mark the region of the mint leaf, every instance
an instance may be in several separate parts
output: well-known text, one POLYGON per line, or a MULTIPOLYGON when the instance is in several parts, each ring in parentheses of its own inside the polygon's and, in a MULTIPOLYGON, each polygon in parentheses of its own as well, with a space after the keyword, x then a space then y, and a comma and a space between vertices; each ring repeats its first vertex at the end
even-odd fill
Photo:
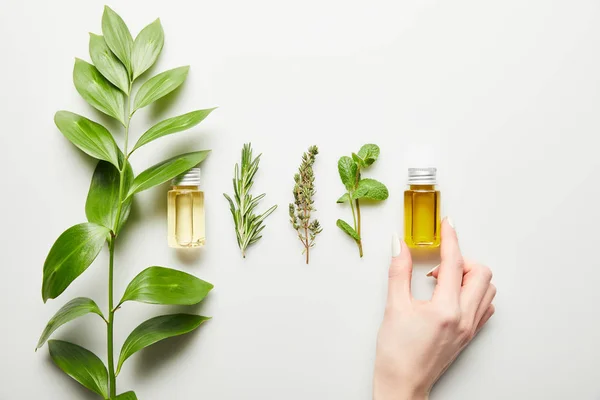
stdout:
POLYGON ((336 202, 337 203, 342 203, 349 202, 350 200, 350 195, 348 193, 344 193, 336 202))
POLYGON ((364 160, 364 165, 369 166, 373 164, 378 158, 380 153, 380 149, 377 145, 373 144, 365 144, 360 149, 357 156, 364 160))
POLYGON ((352 197, 355 199, 365 198, 367 199, 380 201, 388 198, 389 194, 387 187, 382 183, 376 180, 368 178, 363 178, 365 179, 360 180, 357 188, 352 197))
POLYGON ((358 241, 360 240, 360 236, 358 234, 349 224, 344 221, 340 219, 338 219, 336 223, 336 225, 355 240, 358 241))
POLYGON ((364 167, 366 166, 364 160, 355 153, 352 153, 352 158, 359 166, 364 167))
POLYGON ((344 156, 339 159, 338 164, 338 171, 341 179, 347 190, 354 190, 356 183, 356 177, 358 170, 358 166, 354 160, 348 156, 344 156))

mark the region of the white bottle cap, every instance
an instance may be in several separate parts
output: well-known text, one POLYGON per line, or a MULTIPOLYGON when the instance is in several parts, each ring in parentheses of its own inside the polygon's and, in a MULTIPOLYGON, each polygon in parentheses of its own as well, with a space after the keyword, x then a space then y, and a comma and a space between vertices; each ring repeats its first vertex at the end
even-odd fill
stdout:
POLYGON ((408 185, 436 185, 436 175, 437 169, 433 167, 427 168, 408 168, 408 185))
POLYGON ((182 174, 174 178, 171 182, 172 186, 200 186, 201 176, 201 169, 198 167, 194 167, 182 174))

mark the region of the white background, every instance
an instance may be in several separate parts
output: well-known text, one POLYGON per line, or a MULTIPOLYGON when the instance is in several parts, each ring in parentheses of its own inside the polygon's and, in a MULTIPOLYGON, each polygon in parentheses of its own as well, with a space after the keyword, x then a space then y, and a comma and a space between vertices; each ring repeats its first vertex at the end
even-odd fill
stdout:
MULTIPOLYGON (((137 195, 132 218, 117 248, 115 292, 118 298, 131 278, 150 264, 180 268, 215 284, 215 290, 196 312, 215 317, 193 334, 161 343, 129 359, 118 381, 119 392, 134 388, 141 400, 168 399, 369 400, 376 333, 383 312, 391 233, 402 229, 402 195, 408 166, 431 164, 438 166, 444 212, 455 220, 464 254, 493 267, 498 290, 496 315, 433 390, 432 399, 599 399, 600 325, 598 321, 600 265, 598 261, 600 88, 600 4, 597 0, 413 1, 354 1, 328 0, 114 1, 111 5, 125 20, 134 34, 160 16, 166 35, 165 48, 153 73, 189 63, 191 71, 185 86, 167 100, 136 114, 132 128, 134 139, 155 121, 200 108, 221 107, 197 128, 144 146, 131 161, 137 173, 161 159, 192 149, 214 150, 203 166, 207 213, 207 248, 197 252, 177 252, 166 246, 166 185, 137 195), (381 158, 367 174, 388 184, 391 196, 385 203, 363 208, 365 258, 359 259, 355 244, 334 226, 337 218, 351 219, 349 208, 334 203, 344 189, 337 175, 336 160, 370 141, 382 146, 381 158), (231 178, 242 144, 248 140, 263 157, 255 185, 256 193, 267 192, 262 209, 277 203, 280 208, 268 219, 264 237, 242 260, 237 249, 224 192, 231 192, 231 178), (301 249, 287 218, 294 173, 306 148, 316 143, 321 151, 316 163, 317 215, 324 227, 309 267, 303 264, 301 249)), ((73 57, 88 59, 88 31, 100 33, 102 1, 3 1, 0 7, 2 196, 1 264, 0 399, 96 399, 54 367, 45 349, 32 351, 47 321, 59 307, 74 296, 90 296, 106 309, 107 251, 61 297, 44 305, 40 293, 43 261, 51 245, 65 228, 85 220, 84 203, 95 162, 72 146, 53 125, 53 114, 64 108, 103 122, 108 120, 82 101, 72 85, 73 57)), ((104 323, 88 315, 58 330, 53 337, 75 341, 106 359, 104 323)), ((128 303, 116 315, 116 348, 142 320, 173 309, 128 303)), ((423 275, 434 264, 422 262, 415 264, 414 291, 420 299, 429 296, 433 283, 423 275)))

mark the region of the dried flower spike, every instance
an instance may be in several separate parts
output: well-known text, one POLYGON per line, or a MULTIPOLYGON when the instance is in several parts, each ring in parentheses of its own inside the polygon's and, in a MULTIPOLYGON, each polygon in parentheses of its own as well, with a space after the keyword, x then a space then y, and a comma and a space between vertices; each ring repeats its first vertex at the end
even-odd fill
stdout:
POLYGON ((323 231, 317 219, 311 221, 311 212, 315 211, 313 197, 315 193, 313 165, 318 151, 317 146, 311 146, 303 155, 301 164, 297 173, 294 177, 295 184, 293 192, 294 198, 294 203, 289 203, 289 209, 290 221, 304 247, 303 254, 306 254, 306 263, 309 264, 309 258, 310 248, 314 247, 316 236, 323 231))

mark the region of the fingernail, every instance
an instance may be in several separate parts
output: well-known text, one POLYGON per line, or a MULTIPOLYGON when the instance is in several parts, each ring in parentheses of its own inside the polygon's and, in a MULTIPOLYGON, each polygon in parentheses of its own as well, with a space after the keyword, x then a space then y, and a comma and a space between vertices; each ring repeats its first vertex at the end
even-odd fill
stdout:
POLYGON ((434 271, 439 267, 439 264, 437 265, 430 270, 426 275, 426 276, 430 277, 432 276, 434 271))
POLYGON ((398 237, 397 233, 393 233, 392 236, 392 257, 398 257, 401 253, 402 249, 399 237, 398 237))
POLYGON ((451 217, 447 216, 449 217, 446 217, 446 219, 448 223, 452 228, 456 230, 455 225, 451 217))

